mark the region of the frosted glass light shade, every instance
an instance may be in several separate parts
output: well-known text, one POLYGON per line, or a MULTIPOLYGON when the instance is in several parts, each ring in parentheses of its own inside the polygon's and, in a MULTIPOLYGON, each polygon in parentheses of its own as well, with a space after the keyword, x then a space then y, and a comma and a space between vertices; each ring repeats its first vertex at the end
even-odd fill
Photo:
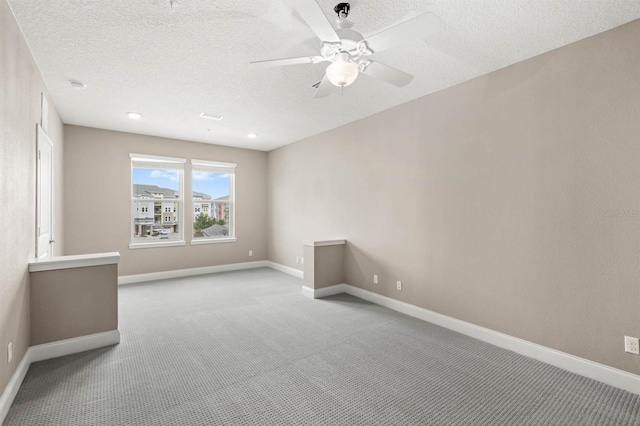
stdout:
POLYGON ((336 86, 341 87, 346 87, 353 83, 356 79, 359 73, 357 65, 350 61, 341 57, 326 68, 326 75, 330 82, 336 86))

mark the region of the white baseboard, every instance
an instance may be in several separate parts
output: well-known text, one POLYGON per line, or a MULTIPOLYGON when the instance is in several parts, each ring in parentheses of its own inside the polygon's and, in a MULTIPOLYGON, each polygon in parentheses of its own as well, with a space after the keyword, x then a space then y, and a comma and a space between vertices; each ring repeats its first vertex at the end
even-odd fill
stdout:
POLYGON ((2 424, 14 400, 31 364, 31 363, 99 348, 113 345, 120 342, 120 334, 119 330, 110 330, 112 331, 103 332, 29 347, 23 357, 5 389, 0 396, 0 424, 2 424))
POLYGON ((196 268, 175 270, 149 273, 124 276, 120 276, 118 279, 118 285, 122 285, 136 283, 159 280, 177 278, 223 272, 264 267, 271 267, 270 262, 266 261, 253 261, 255 262, 250 262, 230 264, 214 266, 196 268))
POLYGON ((257 268, 264 267, 268 267, 302 279, 304 272, 299 270, 273 262, 272 261, 259 261, 240 263, 185 269, 139 274, 118 277, 118 285, 122 285, 152 281, 185 277, 192 276, 231 271, 257 268))
POLYGON ((295 277, 303 279, 303 275, 304 275, 303 271, 293 268, 280 264, 271 261, 267 261, 267 266, 275 270, 286 273, 295 277))
POLYGON ((312 299, 316 299, 318 297, 315 297, 314 289, 312 289, 304 285, 303 285, 301 291, 303 295, 312 299))
POLYGON ((346 284, 340 284, 318 289, 313 289, 309 287, 302 285, 302 293, 306 296, 313 299, 317 299, 348 292, 346 284))
POLYGON ((2 424, 14 400, 27 373, 31 362, 29 359, 29 352, 27 351, 18 365, 16 370, 12 376, 3 392, 0 396, 0 425, 2 424))
POLYGON ((120 343, 120 333, 118 329, 109 331, 48 343, 32 346, 27 350, 30 355, 30 362, 36 362, 77 353, 108 346, 114 345, 120 343))
POLYGON ((322 296, 311 288, 305 293, 315 298, 322 297, 343 292, 402 313, 446 328, 494 345, 540 361, 636 394, 640 395, 640 376, 537 344, 432 311, 356 287, 346 284, 341 284, 326 288, 326 295, 322 296))

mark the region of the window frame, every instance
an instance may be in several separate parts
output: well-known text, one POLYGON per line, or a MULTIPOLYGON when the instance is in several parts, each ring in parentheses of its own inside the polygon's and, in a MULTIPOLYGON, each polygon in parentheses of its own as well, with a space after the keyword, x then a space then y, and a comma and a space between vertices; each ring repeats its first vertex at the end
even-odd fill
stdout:
POLYGON ((129 248, 132 249, 162 247, 168 247, 183 246, 186 244, 185 237, 185 224, 184 211, 185 207, 184 186, 184 170, 187 159, 144 154, 130 153, 130 226, 130 239, 129 248), (135 231, 135 202, 141 200, 134 198, 133 194, 134 182, 134 168, 177 170, 179 177, 178 193, 180 194, 180 198, 170 199, 153 199, 145 200, 154 202, 154 213, 155 211, 155 202, 161 202, 160 212, 161 216, 165 214, 162 203, 168 202, 177 203, 178 207, 177 212, 178 218, 177 222, 180 234, 180 238, 176 240, 145 242, 138 242, 134 241, 135 231))
POLYGON ((191 228, 190 233, 191 237, 190 241, 190 245, 214 244, 225 243, 234 243, 237 241, 236 232, 236 226, 235 213, 236 209, 235 190, 235 179, 237 165, 236 163, 191 159, 191 186, 190 190, 191 198, 191 228), (223 173, 229 175, 229 199, 228 203, 229 207, 229 236, 219 238, 213 237, 193 237, 194 233, 193 224, 196 218, 194 206, 194 183, 193 174, 197 171, 216 173, 223 173))

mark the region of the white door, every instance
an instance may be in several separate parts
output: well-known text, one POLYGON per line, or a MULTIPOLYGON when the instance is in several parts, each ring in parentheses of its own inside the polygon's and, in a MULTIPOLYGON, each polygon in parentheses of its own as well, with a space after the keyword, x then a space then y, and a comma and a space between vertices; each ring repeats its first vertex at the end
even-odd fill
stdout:
POLYGON ((52 141, 39 124, 37 127, 37 160, 36 177, 37 181, 36 216, 37 220, 36 239, 36 258, 42 258, 53 256, 53 227, 52 194, 53 148, 52 141))

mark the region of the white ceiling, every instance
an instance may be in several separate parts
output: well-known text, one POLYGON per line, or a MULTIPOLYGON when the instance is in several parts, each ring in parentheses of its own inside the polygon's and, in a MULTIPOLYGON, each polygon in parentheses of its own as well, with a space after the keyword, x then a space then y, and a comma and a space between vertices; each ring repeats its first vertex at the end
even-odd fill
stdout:
MULTIPOLYGON (((249 68, 249 61, 318 55, 320 42, 285 0, 180 0, 172 11, 167 0, 9 0, 64 123, 269 151, 269 150, 322 132, 640 18, 640 0, 352 0, 350 18, 365 37, 425 12, 433 12, 443 21, 440 32, 374 55, 374 59, 415 75, 413 82, 401 89, 363 75, 342 94, 337 87, 328 98, 314 99, 312 84, 322 79, 327 63, 264 69, 249 68), (198 118, 202 111, 225 116, 220 122, 198 118), (79 80, 87 84, 86 90, 72 89, 68 80, 79 80), (129 111, 140 112, 144 118, 135 122, 124 115, 129 111), (246 138, 251 131, 259 134, 257 139, 246 138)), ((336 0, 317 0, 326 16, 333 22, 336 0)))

